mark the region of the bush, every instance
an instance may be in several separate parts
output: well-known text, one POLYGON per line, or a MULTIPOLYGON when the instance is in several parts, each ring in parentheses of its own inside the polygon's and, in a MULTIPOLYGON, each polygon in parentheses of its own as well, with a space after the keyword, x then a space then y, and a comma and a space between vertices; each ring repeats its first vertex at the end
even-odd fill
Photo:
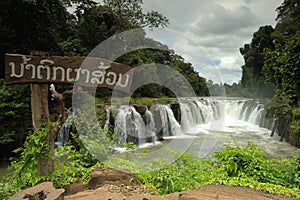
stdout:
POLYGON ((165 105, 171 103, 172 99, 169 97, 162 97, 158 99, 158 103, 165 105))
MULTIPOLYGON (((260 180, 262 176, 262 172, 266 159, 256 146, 250 143, 249 142, 248 147, 244 148, 240 148, 238 147, 234 148, 229 146, 220 152, 215 153, 213 157, 215 159, 212 161, 210 161, 212 168, 218 175, 217 177, 221 176, 230 178, 233 177, 243 177, 247 176, 251 177, 255 180, 260 180)), ((224 180, 220 180, 221 182, 224 180)))
POLYGON ((35 185, 44 181, 52 181, 55 187, 62 187, 73 182, 86 182, 89 175, 92 171, 94 166, 97 162, 88 152, 84 147, 79 144, 81 147, 79 151, 76 151, 74 146, 71 145, 62 147, 61 149, 56 149, 55 153, 56 161, 54 166, 55 170, 53 176, 49 177, 37 175, 38 161, 40 157, 49 156, 47 152, 48 147, 46 143, 46 136, 49 131, 48 127, 37 130, 29 136, 28 136, 24 144, 24 147, 16 150, 17 152, 21 152, 20 159, 11 163, 10 168, 11 175, 7 177, 4 181, 0 183, 0 199, 6 199, 21 190, 35 185))
POLYGON ((204 174, 203 174, 201 170, 202 166, 200 161, 191 158, 191 157, 187 152, 181 156, 173 163, 166 166, 160 169, 146 173, 139 173, 138 176, 139 180, 148 186, 154 189, 161 194, 168 194, 173 192, 177 192, 189 189, 198 188, 204 183, 208 181, 208 177, 204 174))
POLYGON ((151 98, 136 98, 135 100, 134 98, 134 103, 138 105, 144 105, 150 107, 153 105, 153 99, 151 98))
POLYGON ((290 196, 298 198, 300 197, 300 181, 300 150, 297 157, 289 159, 267 159, 257 147, 250 143, 244 148, 239 148, 228 147, 219 152, 213 154, 209 159, 200 161, 191 158, 189 154, 186 153, 179 157, 177 161, 163 168, 147 173, 139 173, 138 175, 139 181, 156 190, 161 194, 166 194, 179 191, 198 188, 202 185, 207 184, 219 184, 235 186, 240 186, 254 188, 275 194, 290 196))

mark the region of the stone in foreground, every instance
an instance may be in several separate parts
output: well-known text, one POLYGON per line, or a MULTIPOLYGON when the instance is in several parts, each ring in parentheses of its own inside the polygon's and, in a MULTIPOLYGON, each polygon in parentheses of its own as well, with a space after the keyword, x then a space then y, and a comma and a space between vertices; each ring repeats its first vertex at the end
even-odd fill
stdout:
POLYGON ((10 200, 39 200, 43 199, 54 200, 64 200, 64 189, 55 189, 52 182, 43 182, 31 188, 26 189, 21 191, 17 193, 13 196, 8 199, 10 200))

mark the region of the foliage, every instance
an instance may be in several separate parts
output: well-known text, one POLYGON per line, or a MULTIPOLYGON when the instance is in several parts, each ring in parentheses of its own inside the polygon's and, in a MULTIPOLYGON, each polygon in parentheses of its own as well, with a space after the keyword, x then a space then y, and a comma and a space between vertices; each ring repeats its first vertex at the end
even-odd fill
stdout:
POLYGON ((246 64, 242 68, 242 78, 241 83, 243 88, 247 89, 248 95, 258 97, 269 98, 273 96, 272 87, 271 83, 265 83, 265 78, 262 69, 264 65, 264 61, 263 52, 265 48, 272 49, 274 48, 273 39, 272 34, 274 30, 271 26, 261 26, 258 31, 253 34, 252 40, 250 44, 245 44, 243 48, 240 48, 240 52, 243 56, 246 64))
POLYGON ((77 131, 79 135, 79 138, 91 154, 100 161, 105 160, 112 150, 116 145, 116 135, 108 129, 103 129, 100 125, 98 116, 96 116, 95 111, 95 107, 92 105, 95 105, 95 101, 94 97, 87 93, 82 93, 74 98, 73 105, 76 111, 74 122, 77 131))
POLYGON ((97 162, 89 153, 85 148, 81 148, 78 152, 72 145, 66 145, 61 148, 56 150, 55 154, 58 158, 55 164, 55 169, 53 177, 51 179, 54 183, 55 187, 61 188, 71 183, 77 182, 86 183, 88 180, 88 178, 97 162))
POLYGON ((15 152, 21 152, 20 159, 19 161, 12 161, 10 168, 12 175, 7 177, 7 180, 0 185, 2 193, 0 195, 1 198, 4 199, 22 189, 33 186, 44 179, 44 177, 37 177, 37 170, 38 158, 48 156, 48 146, 46 142, 46 137, 49 130, 47 126, 46 128, 42 128, 29 135, 26 140, 23 147, 16 150, 15 152))
POLYGON ((243 73, 241 83, 243 88, 241 93, 243 96, 244 90, 248 93, 249 97, 272 97, 273 101, 268 106, 268 114, 270 118, 275 118, 277 122, 277 132, 282 135, 294 145, 300 145, 298 127, 297 123, 292 120, 291 111, 299 107, 300 97, 300 63, 299 59, 300 39, 300 34, 299 30, 300 24, 300 5, 298 0, 284 0, 282 4, 276 9, 278 15, 276 19, 277 23, 275 27, 267 26, 260 27, 258 31, 254 33, 250 44, 245 44, 243 48, 239 49, 244 58, 245 64, 242 68, 243 73), (290 129, 285 128, 288 124, 290 129))
POLYGON ((21 151, 20 160, 11 162, 10 168, 11 174, 2 182, 0 182, 0 199, 6 199, 10 196, 19 191, 26 188, 31 187, 43 181, 52 181, 55 187, 62 187, 74 182, 86 182, 88 177, 92 171, 93 167, 97 165, 97 161, 92 157, 77 137, 73 133, 73 137, 80 147, 79 151, 75 150, 75 147, 70 144, 61 148, 62 149, 55 149, 55 170, 53 176, 49 177, 41 176, 37 176, 37 166, 39 158, 43 157, 48 155, 46 140, 46 136, 50 128, 46 127, 36 131, 27 137, 24 147, 18 149, 15 151, 21 151))
POLYGON ((139 181, 155 189, 162 194, 166 194, 179 191, 198 188, 202 185, 207 184, 219 184, 237 186, 241 186, 253 188, 276 194, 291 196, 298 198, 300 197, 300 191, 299 184, 300 179, 299 172, 300 150, 296 158, 284 159, 267 159, 253 144, 249 143, 248 147, 242 148, 233 148, 228 146, 221 151, 213 154, 209 159, 200 161, 191 158, 189 154, 185 153, 173 163, 160 169, 146 173, 144 172, 138 174, 139 181))
POLYGON ((276 9, 277 13, 277 19, 276 17, 277 23, 275 28, 276 34, 292 35, 299 31, 300 23, 300 6, 298 1, 296 0, 284 0, 284 2, 276 9))
MULTIPOLYGON (((53 177, 36 177, 37 162, 36 157, 43 155, 43 146, 40 145, 40 140, 45 136, 45 131, 41 131, 33 134, 24 147, 20 161, 12 163, 15 173, 8 177, 5 181, 0 183, 0 195, 1 199, 5 199, 19 190, 36 184, 41 181, 48 180, 53 181, 56 187, 62 187, 76 181, 86 182, 89 175, 96 166, 119 168, 125 169, 137 174, 136 181, 154 189, 161 194, 166 194, 179 191, 198 188, 203 185, 208 184, 218 184, 249 187, 275 194, 279 194, 299 198, 300 194, 300 150, 295 158, 284 159, 267 159, 257 147, 250 143, 244 148, 235 148, 228 146, 221 151, 213 154, 210 158, 200 161, 193 158, 189 153, 185 153, 179 157, 176 161, 157 170, 146 172, 133 162, 115 155, 101 164, 96 161, 89 153, 77 137, 73 134, 75 141, 79 141, 80 150, 75 150, 74 146, 68 145, 55 151, 56 158, 55 167, 55 172, 53 177), (31 162, 24 160, 28 158, 31 162), (37 141, 39 145, 34 145, 37 141)), ((135 145, 129 144, 127 148, 132 149, 135 145)))
MULTIPOLYGON (((223 151, 219 152, 214 155, 215 161, 211 163, 215 174, 222 174, 223 177, 228 177, 228 179, 233 177, 237 177, 250 176, 255 180, 259 181, 262 176, 262 171, 264 162, 264 158, 262 152, 258 151, 257 147, 251 144, 246 148, 242 149, 238 147, 234 148, 227 146, 223 151)), ((221 179, 217 179, 221 182, 227 180, 221 179)))
POLYGON ((263 69, 267 80, 274 83, 277 89, 276 94, 277 96, 282 95, 280 96, 285 96, 289 99, 292 106, 297 105, 300 100, 300 62, 299 58, 300 54, 299 50, 300 46, 300 32, 290 37, 284 36, 280 38, 281 43, 276 44, 274 51, 266 50, 264 54, 266 61, 263 69))
POLYGON ((139 173, 138 176, 141 182, 152 188, 157 190, 161 194, 166 194, 174 192, 186 190, 199 187, 203 184, 208 181, 208 177, 200 172, 202 167, 200 162, 191 158, 189 154, 186 153, 181 156, 173 163, 160 169, 146 173, 139 173))
POLYGON ((104 162, 103 163, 104 167, 106 167, 125 170, 132 172, 130 173, 138 173, 142 172, 142 170, 137 164, 126 159, 121 158, 114 156, 112 156, 112 157, 104 162))
POLYGON ((137 147, 137 145, 136 144, 132 142, 127 142, 129 143, 122 143, 120 146, 120 147, 125 148, 127 152, 133 152, 137 147))
POLYGON ((153 104, 153 100, 152 98, 148 98, 144 97, 145 98, 135 98, 133 101, 134 104, 141 105, 145 105, 149 107, 151 107, 153 104))
POLYGON ((273 106, 272 110, 274 111, 273 117, 277 119, 280 125, 278 129, 280 133, 285 131, 286 139, 290 141, 294 145, 300 145, 299 136, 300 132, 298 128, 298 122, 292 119, 292 110, 299 108, 300 96, 300 63, 299 59, 300 55, 299 51, 300 45, 300 32, 298 32, 293 35, 281 35, 277 33, 276 38, 278 42, 276 44, 274 50, 265 50, 264 54, 265 58, 265 64, 263 70, 267 81, 272 82, 276 87, 276 92, 272 102, 273 106), (286 131, 281 127, 287 122, 292 122, 289 126, 291 128, 286 131))
POLYGON ((168 97, 162 97, 158 99, 158 103, 165 105, 171 103, 172 99, 168 97))
POLYGON ((163 79, 165 83, 168 82, 172 84, 176 83, 177 89, 182 92, 187 90, 183 87, 187 85, 185 82, 180 84, 178 77, 172 76, 165 76, 166 72, 162 71, 159 65, 155 64, 161 64, 169 66, 184 77, 192 87, 197 96, 206 96, 209 94, 206 85, 206 79, 199 76, 198 72, 195 71, 191 63, 187 63, 180 55, 174 53, 174 51, 170 50, 165 46, 158 42, 148 38, 143 38, 143 43, 139 44, 143 47, 145 42, 151 46, 157 47, 157 49, 141 49, 130 52, 123 55, 115 61, 122 63, 132 67, 136 67, 145 65, 149 64, 153 65, 150 70, 154 70, 155 76, 149 76, 149 69, 145 70, 145 72, 141 72, 142 70, 136 76, 141 80, 151 82, 151 84, 144 85, 136 90, 133 95, 136 98, 144 97, 148 97, 157 98, 165 96, 171 97, 175 97, 174 93, 167 88, 157 84, 163 79))
MULTIPOLYGON (((18 86, 10 85, 12 86, 5 85, 3 79, 0 79, 0 111, 1 109, 0 116, 0 144, 7 144, 15 141, 20 144, 22 140, 27 128, 31 127, 30 98, 30 93, 29 86, 24 85, 18 86)), ((6 148, 1 148, 4 149, 6 148)))
POLYGON ((289 138, 291 142, 291 144, 296 145, 294 146, 299 146, 300 144, 300 109, 299 107, 292 110, 292 122, 290 124, 289 128, 290 134, 289 138))
POLYGON ((167 26, 169 22, 168 23, 169 20, 161 14, 156 11, 151 10, 146 13, 144 13, 142 7, 143 1, 141 0, 103 0, 104 4, 116 13, 118 19, 118 23, 116 23, 117 26, 126 30, 135 28, 139 28, 150 27, 148 28, 158 27, 163 28, 167 26))

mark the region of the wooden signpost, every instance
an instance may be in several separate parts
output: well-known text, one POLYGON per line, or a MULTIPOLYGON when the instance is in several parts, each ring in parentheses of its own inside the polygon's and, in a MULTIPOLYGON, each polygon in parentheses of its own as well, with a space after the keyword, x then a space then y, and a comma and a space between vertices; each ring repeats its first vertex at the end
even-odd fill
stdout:
POLYGON ((86 58, 80 57, 44 56, 21 55, 17 54, 5 54, 5 78, 6 84, 33 83, 71 83, 69 84, 79 83, 82 85, 90 86, 97 85, 97 87, 103 87, 125 91, 131 90, 130 89, 132 78, 132 73, 130 73, 131 68, 125 65, 113 62, 103 59, 90 57, 86 58))
POLYGON ((32 99, 31 97, 33 127, 36 129, 46 122, 49 122, 48 99, 48 83, 61 83, 78 84, 81 86, 105 87, 107 88, 125 91, 130 91, 133 74, 130 67, 103 59, 90 57, 86 58, 82 57, 47 56, 46 54, 34 55, 6 54, 5 57, 5 80, 6 84, 26 84, 31 83, 32 99))
MULTIPOLYGON (((39 129, 45 124, 50 123, 48 103, 48 99, 49 83, 62 83, 75 84, 86 87, 104 87, 117 90, 126 91, 130 91, 133 73, 130 67, 103 59, 90 57, 86 58, 80 57, 49 56, 44 53, 43 54, 39 53, 38 55, 5 54, 5 84, 31 84, 31 102, 33 126, 35 130, 39 129)), ((66 117, 64 106, 64 94, 60 94, 55 91, 54 85, 51 85, 50 89, 53 97, 60 103, 60 115, 56 121, 55 126, 51 127, 47 137, 47 142, 50 148, 48 153, 53 154, 53 145, 56 134, 64 122, 66 117)), ((38 166, 38 173, 42 176, 48 176, 53 174, 53 160, 50 158, 40 158, 38 166)))

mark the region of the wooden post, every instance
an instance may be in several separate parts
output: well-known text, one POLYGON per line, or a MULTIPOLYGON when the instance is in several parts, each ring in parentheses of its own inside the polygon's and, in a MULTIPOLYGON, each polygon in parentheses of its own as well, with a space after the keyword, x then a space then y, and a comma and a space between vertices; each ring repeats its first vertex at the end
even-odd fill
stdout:
POLYGON ((48 103, 48 84, 32 84, 31 87, 31 103, 32 117, 32 121, 34 130, 36 130, 42 127, 43 125, 51 123, 50 122, 49 112, 48 103))
MULTIPOLYGON (((109 61, 105 59, 97 58, 50 56, 46 52, 36 51, 32 51, 30 55, 8 54, 5 55, 5 80, 6 84, 26 84, 31 83, 31 102, 33 127, 35 131, 46 125, 50 126, 50 129, 46 139, 49 148, 48 150, 49 156, 44 158, 40 158, 38 162, 38 175, 43 176, 51 176, 54 170, 53 149, 54 141, 57 133, 67 117, 65 108, 64 107, 65 96, 73 93, 73 91, 66 91, 61 94, 55 91, 54 85, 51 85, 50 89, 52 94, 52 97, 58 101, 60 110, 60 114, 56 120, 57 121, 50 122, 48 103, 48 84, 55 83, 65 83, 74 84, 74 82, 79 76, 80 84, 87 86, 95 86, 96 82, 98 87, 105 87, 122 91, 130 91, 131 87, 133 72, 130 67, 117 63, 109 61), (85 74, 84 77, 80 77, 83 70, 85 70, 85 74), (109 76, 106 75, 110 73, 115 78, 113 79, 109 76), (85 67, 80 73, 81 65, 85 67), (106 76, 102 75, 105 70, 106 76)), ((80 92, 80 86, 77 91, 80 92)))

